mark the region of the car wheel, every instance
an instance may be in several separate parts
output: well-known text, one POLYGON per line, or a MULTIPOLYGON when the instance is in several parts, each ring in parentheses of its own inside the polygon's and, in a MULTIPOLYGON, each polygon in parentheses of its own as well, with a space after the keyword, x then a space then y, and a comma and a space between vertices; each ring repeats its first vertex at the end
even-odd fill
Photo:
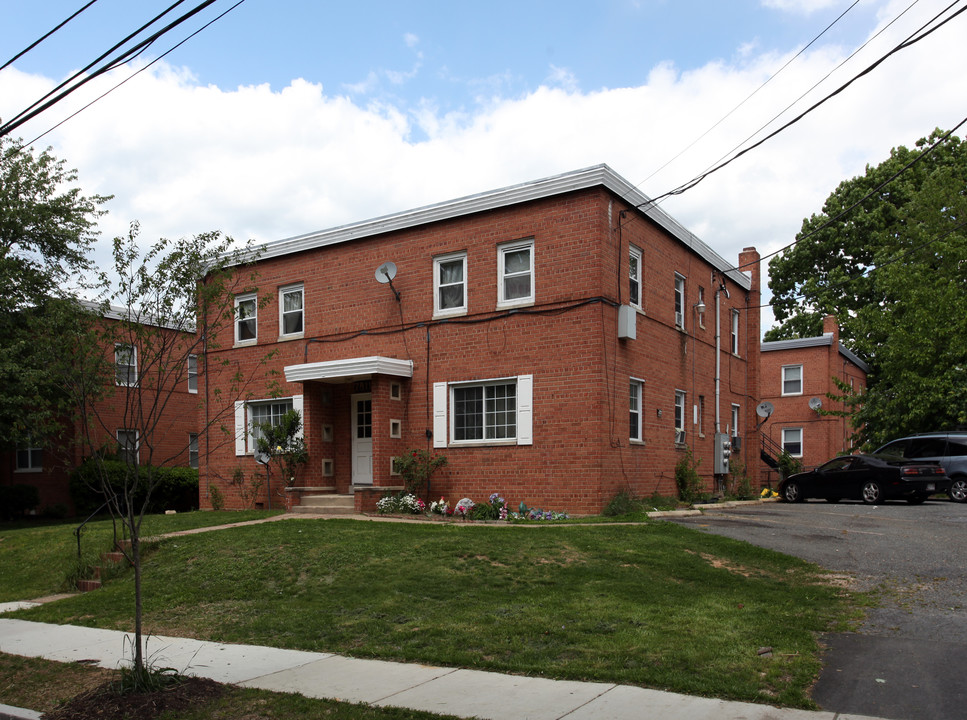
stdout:
POLYGON ((926 501, 927 497, 926 495, 915 495, 907 498, 907 502, 910 504, 915 505, 923 504, 926 501))
POLYGON ((961 476, 953 479, 948 492, 949 497, 956 502, 967 502, 967 480, 961 476))
POLYGON ((782 493, 783 499, 787 502, 794 503, 801 502, 804 500, 800 486, 795 482, 787 482, 783 488, 782 493))
POLYGON ((835 504, 840 502, 841 498, 837 497, 829 497, 825 499, 827 500, 826 501, 831 504, 835 504))
POLYGON ((862 490, 862 499, 864 503, 871 504, 876 504, 882 500, 882 491, 878 483, 870 481, 864 484, 862 490))

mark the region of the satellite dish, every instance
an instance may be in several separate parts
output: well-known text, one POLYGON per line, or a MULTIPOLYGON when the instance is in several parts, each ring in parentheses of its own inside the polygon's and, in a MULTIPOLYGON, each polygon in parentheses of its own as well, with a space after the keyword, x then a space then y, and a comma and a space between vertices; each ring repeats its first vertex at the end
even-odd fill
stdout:
POLYGON ((254 457, 256 463, 263 465, 267 465, 270 461, 271 457, 268 453, 262 452, 257 452, 254 457))
POLYGON ((391 261, 387 261, 378 267, 375 272, 375 279, 382 284, 390 283, 395 277, 397 273, 397 266, 391 261))
POLYGON ((818 411, 822 406, 822 399, 818 397, 814 397, 809 400, 808 404, 811 410, 818 411))
POLYGON ((760 418, 766 419, 773 414, 775 408, 771 402, 767 401, 764 401, 757 405, 756 409, 756 413, 760 418))

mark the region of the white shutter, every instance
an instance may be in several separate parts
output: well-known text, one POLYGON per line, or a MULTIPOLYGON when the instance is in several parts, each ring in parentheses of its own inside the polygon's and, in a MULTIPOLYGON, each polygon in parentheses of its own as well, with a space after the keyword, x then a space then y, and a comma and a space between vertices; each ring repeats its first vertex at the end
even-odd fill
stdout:
POLYGON ((235 401, 235 450, 237 455, 246 455, 246 440, 247 420, 246 403, 243 401, 235 401))
POLYGON ((523 375, 517 377, 517 445, 533 445, 533 375, 523 375))
POLYGON ((446 382, 438 382, 433 384, 433 448, 447 448, 448 430, 447 399, 448 391, 448 387, 446 382))
POLYGON ((302 421, 297 437, 302 438, 304 437, 305 422, 305 417, 303 408, 304 406, 304 395, 296 395, 292 397, 292 409, 298 412, 302 421))

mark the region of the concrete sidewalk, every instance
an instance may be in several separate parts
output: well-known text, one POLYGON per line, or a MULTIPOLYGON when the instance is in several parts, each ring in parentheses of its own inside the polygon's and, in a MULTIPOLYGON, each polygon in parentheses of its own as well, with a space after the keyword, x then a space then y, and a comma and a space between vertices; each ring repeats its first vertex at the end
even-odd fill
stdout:
MULTIPOLYGON (((147 640, 146 655, 152 664, 223 683, 376 706, 393 706, 470 718, 526 718, 530 720, 639 720, 646 718, 665 720, 858 720, 860 716, 777 708, 765 705, 702 698, 609 683, 589 683, 507 675, 490 672, 358 659, 332 654, 154 636, 147 640)), ((126 632, 49 624, 0 618, 0 652, 65 662, 87 661, 112 670, 122 666, 131 657, 126 632)), ((16 709, 0 707, 0 717, 37 718, 37 714, 16 715, 16 709)), ((31 603, 0 604, 0 613, 27 606, 31 603)))

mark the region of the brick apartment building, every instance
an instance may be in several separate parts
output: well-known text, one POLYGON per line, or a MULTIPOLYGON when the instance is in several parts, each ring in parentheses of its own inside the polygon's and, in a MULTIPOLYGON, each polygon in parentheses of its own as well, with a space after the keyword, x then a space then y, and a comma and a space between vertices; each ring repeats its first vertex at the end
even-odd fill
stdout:
MULTIPOLYGON (((229 410, 234 416, 234 444, 202 436, 200 506, 210 507, 213 486, 229 508, 245 505, 242 480, 263 471, 254 460, 252 427, 292 408, 301 411, 309 459, 288 498, 320 493, 352 494, 356 509, 371 509, 384 491, 401 486, 392 460, 414 447, 445 455, 449 462, 433 476, 429 496, 483 500, 497 491, 514 507, 519 503, 573 513, 598 513, 616 492, 675 494, 674 466, 690 448, 709 491, 725 478, 728 457, 715 447, 733 445, 748 469, 758 464, 758 442, 740 442, 755 435, 759 352, 759 255, 751 248, 730 264, 607 167, 603 165, 268 244, 256 262, 257 282, 237 298, 234 334, 218 338, 208 364, 227 362, 247 374, 269 351, 276 379, 260 381, 233 408, 215 400, 221 379, 211 374, 206 392, 212 416, 229 410)), ((279 507, 279 481, 255 503, 279 507)))
MULTIPOLYGON (((97 426, 92 429, 95 442, 108 451, 134 454, 141 464, 149 462, 145 446, 151 445, 156 464, 198 466, 198 362, 195 356, 186 366, 167 402, 164 414, 152 437, 139 437, 128 398, 129 394, 141 393, 146 407, 158 395, 143 385, 144 368, 137 344, 128 341, 121 321, 127 315, 124 308, 112 307, 102 317, 104 337, 114 336, 116 341, 105 340, 102 350, 107 367, 113 366, 113 385, 101 400, 96 401, 97 426)), ((63 431, 57 438, 37 438, 34 442, 0 456, 0 485, 33 485, 39 489, 39 513, 59 509, 73 516, 74 508, 69 491, 70 472, 82 463, 89 451, 82 441, 81 425, 65 419, 63 431)), ((195 343, 195 334, 159 328, 157 332, 166 333, 188 345, 195 343)))
POLYGON ((826 316, 824 320, 823 335, 818 337, 766 342, 761 343, 761 371, 760 394, 762 400, 772 404, 774 412, 761 423, 760 431, 763 439, 764 481, 775 485, 776 475, 768 466, 780 450, 785 450, 809 469, 852 449, 851 440, 852 430, 848 418, 819 412, 845 410, 843 402, 830 399, 827 394, 842 395, 833 381, 834 377, 858 391, 865 389, 868 365, 839 341, 839 327, 835 316, 826 316))

